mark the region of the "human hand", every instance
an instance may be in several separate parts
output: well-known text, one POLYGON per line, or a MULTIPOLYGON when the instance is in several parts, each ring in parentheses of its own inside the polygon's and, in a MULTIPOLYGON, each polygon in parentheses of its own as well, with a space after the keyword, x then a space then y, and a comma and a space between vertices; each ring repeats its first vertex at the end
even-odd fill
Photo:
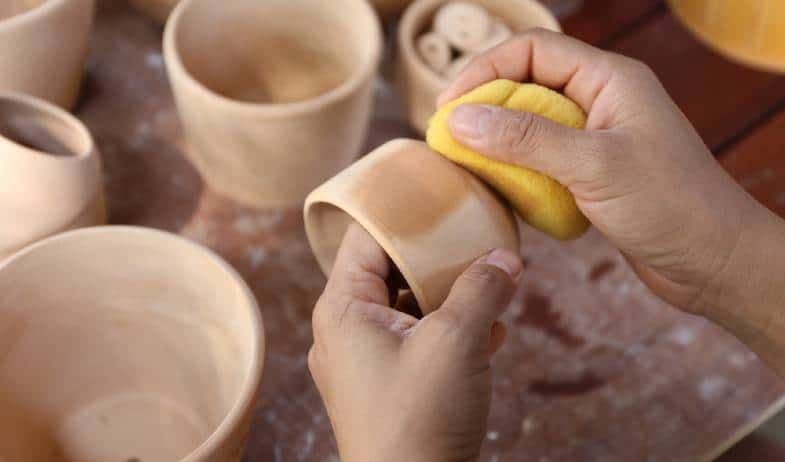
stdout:
POLYGON ((309 353, 309 367, 322 397, 335 433, 343 462, 387 461, 428 462, 476 460, 485 434, 491 394, 490 356, 503 344, 506 330, 497 320, 507 306, 514 292, 522 267, 519 256, 499 249, 480 259, 459 278, 442 307, 421 320, 393 309, 398 291, 394 268, 385 253, 363 228, 353 223, 347 232, 326 288, 313 313, 314 345, 309 353))
POLYGON ((585 109, 589 119, 585 131, 570 129, 530 113, 514 112, 491 106, 460 106, 451 117, 451 130, 458 141, 488 157, 537 170, 558 180, 572 192, 580 209, 625 255, 642 280, 661 298, 689 312, 705 314, 723 288, 736 287, 746 275, 731 261, 739 258, 738 243, 756 240, 767 233, 754 224, 771 222, 771 216, 728 176, 709 151, 684 115, 679 111, 650 69, 636 60, 600 50, 561 34, 533 29, 475 59, 440 98, 441 105, 486 82, 500 78, 524 82, 529 80, 561 91, 585 109))

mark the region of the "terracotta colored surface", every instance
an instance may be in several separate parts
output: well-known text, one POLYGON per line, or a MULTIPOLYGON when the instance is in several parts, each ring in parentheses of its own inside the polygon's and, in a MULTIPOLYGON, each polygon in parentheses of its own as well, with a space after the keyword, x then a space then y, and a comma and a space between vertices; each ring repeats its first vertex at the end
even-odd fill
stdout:
POLYGON ((649 22, 612 44, 610 48, 644 61, 654 70, 670 94, 689 118, 712 149, 718 149, 732 136, 755 122, 762 112, 785 98, 785 77, 758 71, 737 65, 714 53, 699 42, 667 11, 663 11, 649 22))
MULTIPOLYGON (((506 318, 513 327, 509 342, 498 358, 494 403, 483 461, 692 460, 719 443, 741 425, 754 419, 784 391, 785 387, 742 346, 708 323, 679 314, 657 302, 636 280, 617 253, 595 232, 576 242, 564 245, 527 230, 522 239, 529 268, 525 287, 506 318)), ((101 0, 88 73, 88 85, 78 114, 93 131, 104 158, 111 220, 173 230, 216 249, 243 274, 258 298, 267 331, 267 354, 262 397, 251 435, 247 461, 338 461, 325 412, 306 369, 306 351, 311 341, 309 313, 325 281, 306 243, 300 209, 284 212, 262 212, 246 209, 207 190, 183 155, 184 145, 164 73, 160 51, 160 29, 119 2, 101 0)), ((764 79, 763 87, 754 73, 700 59, 687 71, 696 52, 669 64, 676 69, 664 73, 672 86, 677 77, 694 86, 695 93, 673 92, 681 100, 694 98, 688 113, 720 118, 710 135, 723 139, 741 126, 734 118, 745 118, 768 103, 766 81, 774 88, 775 78, 764 79), (730 94, 725 115, 705 101, 701 110, 702 85, 729 93, 731 88, 743 92, 737 100, 730 94), (730 84, 701 81, 700 66, 708 66, 707 79, 727 70, 730 84), (746 77, 754 87, 750 96, 739 82, 746 77)), ((367 148, 394 137, 411 136, 388 85, 377 85, 378 107, 367 148)), ((668 46, 635 37, 623 42, 628 52, 643 53, 664 67, 671 48, 693 50, 692 39, 662 17, 641 30, 669 33, 668 46)), ((703 131, 713 125, 704 118, 703 131)))
POLYGON ((566 33, 593 44, 603 44, 626 29, 632 27, 643 18, 654 13, 660 12, 664 9, 662 0, 585 0, 578 13, 567 18, 563 21, 562 25, 566 33))

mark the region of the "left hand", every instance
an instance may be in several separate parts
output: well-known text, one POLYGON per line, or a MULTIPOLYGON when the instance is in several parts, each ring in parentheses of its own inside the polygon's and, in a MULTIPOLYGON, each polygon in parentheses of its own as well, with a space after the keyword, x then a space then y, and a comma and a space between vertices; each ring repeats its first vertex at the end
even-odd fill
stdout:
POLYGON ((503 250, 496 250, 481 258, 460 277, 442 307, 421 320, 392 308, 397 288, 387 286, 394 273, 394 267, 380 247, 364 229, 355 224, 348 230, 326 288, 313 313, 314 345, 309 354, 309 367, 322 397, 335 432, 342 462, 388 461, 431 462, 469 461, 477 458, 485 435, 491 395, 491 356, 503 343, 506 331, 497 320, 506 308, 515 290, 522 267, 520 257, 503 250))

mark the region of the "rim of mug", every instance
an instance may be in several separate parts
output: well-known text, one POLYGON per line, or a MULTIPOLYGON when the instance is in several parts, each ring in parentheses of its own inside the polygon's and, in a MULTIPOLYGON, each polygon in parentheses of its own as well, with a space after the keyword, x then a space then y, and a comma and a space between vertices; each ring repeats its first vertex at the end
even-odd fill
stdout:
POLYGON ((199 460, 214 451, 240 424, 247 410, 253 403, 260 388, 263 371, 266 339, 263 318, 255 296, 245 281, 233 267, 215 252, 207 247, 179 235, 151 228, 123 225, 114 225, 83 228, 66 232, 49 237, 23 248, 0 262, 0 273, 17 261, 41 248, 63 241, 99 234, 133 235, 173 241, 183 244, 194 252, 205 257, 218 266, 220 270, 225 272, 234 283, 242 292, 252 319, 251 357, 247 375, 242 384, 237 398, 227 413, 210 435, 179 462, 188 462, 199 460))
MULTIPOLYGON (((411 62, 415 72, 428 81, 429 87, 439 87, 449 84, 450 80, 439 75, 424 62, 415 46, 415 41, 419 32, 416 27, 418 22, 425 16, 434 15, 440 6, 448 3, 452 0, 416 0, 405 9, 398 30, 398 42, 401 53, 411 62)), ((562 30, 558 20, 549 9, 537 1, 533 0, 515 0, 520 3, 524 3, 541 12, 543 16, 548 18, 550 24, 538 26, 561 32, 562 30)), ((470 2, 484 7, 484 1, 473 0, 470 2)))
POLYGON ((168 66, 172 66, 181 74, 183 82, 194 90, 231 109, 256 113, 274 117, 283 117, 312 112, 348 97, 369 80, 373 79, 381 62, 384 45, 382 26, 378 16, 368 0, 357 1, 357 6, 363 13, 374 32, 370 38, 372 50, 369 56, 365 56, 363 60, 341 84, 327 91, 305 100, 280 103, 261 103, 245 101, 225 96, 207 87, 188 70, 182 60, 176 36, 182 15, 190 5, 200 0, 181 0, 169 16, 164 30, 164 52, 168 66))
POLYGON ((70 113, 58 106, 36 97, 20 93, 0 91, 0 102, 6 101, 23 106, 60 121, 68 125, 69 129, 84 147, 71 153, 71 155, 55 155, 40 149, 23 145, 4 135, 0 131, 0 144, 9 144, 23 153, 37 156, 44 160, 55 162, 66 162, 83 161, 94 156, 96 152, 96 144, 88 128, 80 120, 70 113))
POLYGON ((17 24, 33 21, 39 17, 44 15, 55 8, 59 5, 72 0, 45 0, 41 4, 37 5, 32 8, 4 19, 0 19, 0 31, 6 27, 10 27, 17 24))

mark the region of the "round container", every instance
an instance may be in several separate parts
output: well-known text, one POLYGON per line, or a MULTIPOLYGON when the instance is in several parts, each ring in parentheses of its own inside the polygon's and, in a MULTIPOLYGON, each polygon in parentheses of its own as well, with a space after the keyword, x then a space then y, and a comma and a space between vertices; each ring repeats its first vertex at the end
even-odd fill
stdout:
POLYGON ((375 238, 401 272, 425 315, 441 306, 458 276, 478 258, 499 247, 519 252, 519 239, 516 221, 511 211, 490 189, 468 172, 431 150, 425 143, 411 140, 394 140, 382 146, 318 188, 308 197, 305 207, 305 226, 310 244, 323 271, 329 275, 346 229, 355 220, 375 238))
POLYGON ((351 163, 357 156, 364 142, 372 111, 373 84, 382 50, 381 27, 378 18, 367 0, 234 0, 228 3, 209 0, 182 0, 167 23, 164 47, 167 67, 194 164, 212 188, 247 205, 261 207, 298 207, 312 189, 351 163))
MULTIPOLYGON (((406 104, 410 125, 422 134, 426 133, 428 120, 435 113, 437 97, 449 86, 449 79, 438 74, 428 67, 421 58, 414 44, 417 38, 431 28, 434 15, 443 6, 453 0, 416 0, 406 9, 398 29, 398 52, 395 77, 396 85, 406 104)), ((529 28, 540 27, 556 31, 561 30, 558 22, 551 12, 536 0, 472 0, 493 15, 501 19, 515 32, 521 32, 529 28)))
POLYGON ((749 1, 727 0, 669 0, 669 4, 677 17, 701 40, 709 46, 728 57, 744 64, 765 70, 780 72, 785 72, 785 5, 782 0, 759 0, 749 1))
POLYGON ((149 229, 126 227, 100 227, 69 232, 32 245, 0 265, 0 429, 0 453, 9 461, 44 462, 122 462, 137 461, 238 462, 242 454, 259 390, 264 352, 263 324, 254 297, 238 274, 225 262, 205 248, 177 236, 149 229))
POLYGON ((21 92, 52 102, 66 109, 72 109, 78 96, 83 74, 94 9, 94 0, 11 0, 0 2, 0 71, 0 91, 21 92))
POLYGON ((105 224, 106 216, 99 154, 87 129, 79 120, 54 105, 25 95, 0 92, 0 211, 0 260, 30 243, 56 233, 75 228, 105 224))

